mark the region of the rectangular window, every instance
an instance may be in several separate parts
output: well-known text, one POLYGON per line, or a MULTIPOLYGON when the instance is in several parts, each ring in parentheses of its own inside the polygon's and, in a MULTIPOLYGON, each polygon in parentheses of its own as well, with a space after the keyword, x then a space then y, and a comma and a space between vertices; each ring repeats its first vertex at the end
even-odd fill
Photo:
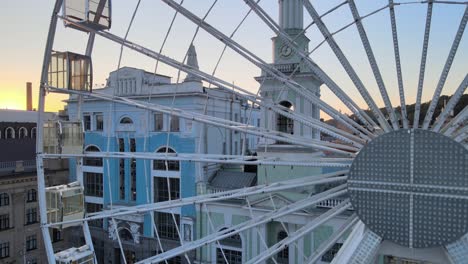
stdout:
POLYGON ((99 197, 103 197, 103 175, 102 173, 98 173, 84 172, 84 177, 85 195, 90 196, 99 197))
POLYGON ((53 228, 52 231, 52 241, 53 243, 58 242, 63 240, 61 231, 55 228, 53 228))
POLYGON ((242 252, 240 251, 227 249, 223 248, 221 252, 221 248, 216 248, 216 263, 219 264, 226 264, 226 261, 224 257, 226 257, 227 260, 229 264, 241 264, 242 262, 242 252))
MULTIPOLYGON (((103 205, 101 204, 90 203, 86 203, 86 213, 88 214, 92 213, 101 212, 103 208, 103 205)), ((102 228, 103 222, 102 218, 97 220, 93 220, 88 222, 89 225, 91 226, 98 227, 102 228)))
POLYGON ((180 180, 181 179, 177 178, 176 178, 154 177, 154 191, 155 195, 154 196, 155 202, 161 202, 171 200, 175 200, 180 198, 180 180))
POLYGON ((159 236, 162 238, 175 240, 179 240, 179 237, 177 232, 177 228, 179 225, 180 221, 180 217, 178 214, 174 214, 175 221, 175 223, 171 213, 167 213, 155 212, 155 220, 158 231, 159 236))
POLYGON ((37 200, 37 191, 35 189, 31 189, 27 191, 27 202, 36 202, 37 200))
POLYGON ((258 118, 257 121, 257 127, 260 127, 261 123, 260 118, 258 118))
POLYGON ((104 125, 104 123, 103 114, 101 113, 95 115, 96 129, 98 131, 103 131, 104 125))
POLYGON ((86 131, 90 131, 91 129, 91 116, 87 114, 86 113, 83 117, 83 123, 85 132, 86 131))
POLYGON ((6 193, 1 193, 0 196, 0 206, 5 206, 9 205, 9 195, 6 193))
MULTIPOLYGON (((126 199, 125 198, 125 161, 124 159, 120 159, 119 162, 119 183, 120 189, 119 198, 122 200, 126 199)), ((120 138, 118 139, 119 145, 119 152, 125 152, 124 138, 120 138)))
POLYGON ((6 243, 0 243, 0 258, 6 258, 10 256, 10 251, 9 242, 4 242, 6 243))
POLYGON ((36 249, 37 249, 37 240, 36 235, 31 235, 26 238, 26 250, 29 251, 36 249))
POLYGON ((173 132, 179 132, 180 130, 179 117, 177 116, 171 116, 170 119, 171 120, 170 125, 171 123, 170 131, 173 132))
POLYGON ((37 208, 28 208, 26 211, 26 225, 31 224, 33 224, 37 222, 37 208))
POLYGON ((136 200, 136 164, 136 159, 133 158, 130 160, 131 164, 131 169, 130 173, 131 181, 131 200, 134 201, 136 200))
POLYGON ((0 215, 0 230, 5 230, 10 228, 9 215, 10 214, 3 214, 5 215, 0 215))
POLYGON ((163 131, 164 117, 165 116, 161 113, 155 113, 154 116, 154 131, 163 131))

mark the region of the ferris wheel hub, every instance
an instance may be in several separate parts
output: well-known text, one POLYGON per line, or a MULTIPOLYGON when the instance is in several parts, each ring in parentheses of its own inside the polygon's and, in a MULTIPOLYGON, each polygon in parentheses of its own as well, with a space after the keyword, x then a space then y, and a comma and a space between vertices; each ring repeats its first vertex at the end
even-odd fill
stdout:
POLYGON ((385 134, 372 141, 362 149, 354 161, 350 170, 348 185, 351 201, 361 220, 373 231, 385 239, 406 247, 417 248, 426 248, 446 245, 458 239, 468 232, 468 201, 468 151, 459 143, 441 134, 421 129, 403 129, 385 134))

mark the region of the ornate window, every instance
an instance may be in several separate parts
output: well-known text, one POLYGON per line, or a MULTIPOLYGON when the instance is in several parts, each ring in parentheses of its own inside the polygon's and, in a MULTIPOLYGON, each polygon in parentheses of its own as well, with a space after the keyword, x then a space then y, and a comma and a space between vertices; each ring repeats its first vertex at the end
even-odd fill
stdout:
MULTIPOLYGON (((90 157, 87 157, 83 158, 83 165, 86 166, 99 166, 97 167, 103 166, 103 162, 102 158, 90 157)), ((95 146, 88 146, 87 148, 86 146, 85 152, 100 152, 99 148, 98 148, 95 146)))
MULTIPOLYGON (((159 170, 178 171, 180 170, 180 166, 179 161, 175 161, 166 160, 168 161, 162 160, 154 160, 153 163, 153 169, 155 170, 159 170), (166 163, 167 161, 167 165, 166 167, 166 163)), ((169 148, 168 149, 164 147, 165 148, 161 148, 156 152, 159 153, 176 153, 173 149, 169 148)))

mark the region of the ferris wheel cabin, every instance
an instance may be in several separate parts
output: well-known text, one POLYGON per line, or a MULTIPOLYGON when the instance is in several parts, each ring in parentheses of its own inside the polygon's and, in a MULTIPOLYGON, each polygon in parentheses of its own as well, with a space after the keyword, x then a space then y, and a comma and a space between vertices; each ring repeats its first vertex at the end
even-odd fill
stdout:
POLYGON ((44 124, 44 132, 43 137, 44 141, 44 152, 50 154, 83 154, 84 134, 83 127, 81 121, 50 121, 45 123, 44 124))
POLYGON ((94 253, 87 244, 83 246, 78 248, 73 247, 62 251, 55 254, 56 262, 56 264, 91 264, 95 263, 94 260, 94 253))
MULTIPOLYGON (((111 0, 64 0, 63 9, 63 13, 64 17, 78 24, 86 26, 98 31, 103 30, 110 29, 111 25, 111 0)), ((74 24, 68 22, 64 19, 65 26, 74 28, 80 30, 85 31, 84 29, 74 24)))
POLYGON ((92 88, 92 65, 91 58, 88 56, 78 54, 70 52, 54 52, 51 56, 51 60, 49 66, 48 78, 50 87, 61 89, 65 89, 79 91, 91 92, 92 88))
MULTIPOLYGON (((83 219, 85 211, 84 208, 84 192, 83 188, 79 182, 74 182, 64 185, 54 186, 46 188, 47 217, 49 223, 54 223, 73 220, 83 219)), ((53 227, 61 229, 72 226, 81 225, 81 221, 76 223, 58 225, 53 227)))

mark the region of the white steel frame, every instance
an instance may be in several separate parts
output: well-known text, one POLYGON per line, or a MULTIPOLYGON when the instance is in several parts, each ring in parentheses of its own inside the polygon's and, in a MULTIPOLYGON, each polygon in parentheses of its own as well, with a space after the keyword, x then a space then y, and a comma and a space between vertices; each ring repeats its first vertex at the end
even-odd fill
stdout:
MULTIPOLYGON (((251 8, 230 36, 226 35, 204 20, 217 2, 213 2, 205 17, 200 18, 174 0, 160 0, 176 11, 165 38, 164 44, 178 13, 198 26, 192 44, 200 28, 215 37, 225 45, 214 71, 210 74, 180 62, 162 54, 163 47, 157 52, 127 40, 127 36, 139 5, 139 0, 124 39, 106 31, 98 31, 58 15, 64 0, 56 0, 52 14, 43 61, 39 93, 37 136, 37 158, 38 192, 42 233, 49 263, 56 263, 48 228, 65 223, 82 223, 86 243, 94 250, 87 221, 109 218, 126 215, 151 213, 157 210, 175 208, 191 204, 201 204, 208 211, 206 204, 236 198, 244 198, 251 210, 249 196, 287 190, 302 189, 318 184, 346 182, 348 169, 354 158, 365 144, 381 134, 410 126, 407 113, 395 10, 395 6, 420 4, 427 5, 427 11, 418 84, 413 127, 418 128, 433 9, 437 4, 458 5, 465 9, 421 129, 430 129, 460 142, 468 138, 466 123, 468 118, 468 106, 446 124, 447 119, 468 86, 468 73, 443 111, 431 127, 434 111, 453 63, 468 20, 468 2, 434 0, 396 3, 392 0, 385 6, 361 17, 354 0, 347 0, 335 6, 321 16, 309 0, 302 1, 304 8, 314 21, 303 30, 315 25, 325 39, 309 53, 299 49, 294 39, 290 37, 260 5, 260 1, 243 0, 251 8), (112 158, 198 162, 207 163, 255 165, 330 167, 344 168, 343 170, 333 173, 257 186, 188 198, 108 210, 88 215, 83 219, 57 223, 47 223, 43 159, 66 158, 78 158, 78 167, 84 157, 99 157, 107 161, 112 158), (156 60, 156 67, 161 62, 178 70, 197 77, 204 81, 249 101, 254 105, 262 107, 338 139, 342 143, 334 143, 300 137, 198 113, 117 96, 100 93, 95 91, 91 93, 59 89, 48 85, 48 67, 53 47, 58 18, 89 33, 85 54, 91 57, 96 35, 120 44, 122 49, 126 47, 156 60), (93 98, 119 104, 123 104, 188 119, 208 125, 333 153, 337 158, 318 158, 308 161, 293 162, 255 156, 181 153, 127 152, 86 152, 82 154, 43 154, 43 130, 45 98, 47 92, 75 94, 78 100, 78 114, 85 98, 93 98), (251 12, 255 13, 275 34, 299 56, 304 64, 331 90, 362 124, 340 112, 292 79, 297 67, 289 77, 234 40, 233 36, 251 12), (350 132, 326 124, 296 111, 290 110, 276 103, 268 103, 257 94, 219 78, 214 75, 226 48, 230 48, 239 55, 304 98, 335 119, 350 132), (401 113, 401 126, 397 119, 392 105, 376 58, 362 21, 367 17, 385 10, 389 10, 401 113), (352 26, 356 26, 391 123, 386 119, 341 48, 335 40, 334 35, 352 26), (361 109, 341 87, 310 58, 311 54, 326 41, 372 113, 372 117, 361 109), (335 32, 330 31, 322 18, 345 5, 349 7, 354 21, 335 32)), ((164 261, 210 243, 218 243, 222 239, 271 221, 312 206, 322 201, 347 194, 346 184, 308 197, 278 209, 273 201, 273 210, 255 218, 251 212, 251 219, 245 222, 221 231, 215 231, 211 234, 188 243, 181 242, 181 246, 141 261, 138 263, 154 263, 164 261)), ((370 263, 377 251, 381 239, 359 221, 357 216, 353 215, 337 230, 307 259, 307 263, 315 263, 349 228, 353 231, 335 260, 341 263, 370 263)), ((286 246, 294 243, 312 230, 352 207, 347 199, 292 233, 288 233, 288 237, 251 259, 246 263, 260 263, 272 257, 286 246)), ((462 254, 453 250, 449 247, 447 254, 462 254)), ((161 244, 156 230, 156 235, 160 248, 161 244)), ((121 250, 122 246, 117 233, 121 250)))

